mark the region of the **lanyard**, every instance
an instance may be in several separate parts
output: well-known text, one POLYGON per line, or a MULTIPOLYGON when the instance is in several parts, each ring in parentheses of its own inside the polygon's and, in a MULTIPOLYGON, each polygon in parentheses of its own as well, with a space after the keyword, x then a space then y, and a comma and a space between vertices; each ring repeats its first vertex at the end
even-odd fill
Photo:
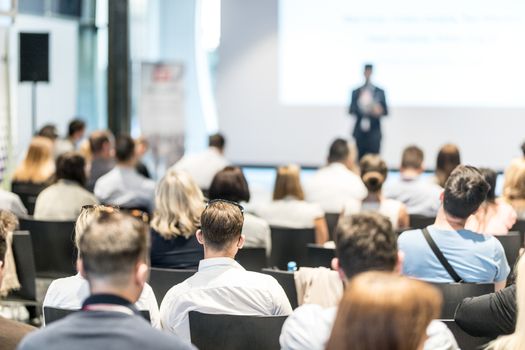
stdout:
POLYGON ((123 313, 129 315, 134 315, 135 313, 129 308, 125 306, 112 304, 90 304, 85 306, 81 309, 84 311, 101 311, 118 312, 123 313))

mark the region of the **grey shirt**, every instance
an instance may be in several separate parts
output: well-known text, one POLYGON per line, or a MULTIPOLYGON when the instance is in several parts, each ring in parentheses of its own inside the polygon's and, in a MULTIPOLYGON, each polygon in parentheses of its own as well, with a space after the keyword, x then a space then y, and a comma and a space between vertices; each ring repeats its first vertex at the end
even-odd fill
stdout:
POLYGON ((402 177, 397 181, 386 183, 383 190, 383 194, 388 198, 397 200, 405 204, 409 214, 417 214, 430 217, 435 217, 440 206, 440 195, 443 190, 439 185, 425 179, 417 178, 404 178, 402 177))
POLYGON ((0 209, 9 211, 18 217, 26 217, 28 213, 19 196, 14 193, 6 191, 7 190, 0 189, 0 209))

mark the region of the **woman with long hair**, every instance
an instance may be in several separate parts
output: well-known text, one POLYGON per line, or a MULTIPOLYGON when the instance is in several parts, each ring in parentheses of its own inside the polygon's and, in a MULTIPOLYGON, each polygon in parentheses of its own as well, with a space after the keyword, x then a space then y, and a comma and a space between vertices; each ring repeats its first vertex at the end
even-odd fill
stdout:
POLYGON ((525 160, 514 161, 505 174, 505 179, 503 193, 503 199, 512 206, 515 210, 519 219, 525 219, 525 160))
POLYGON ((456 145, 452 144, 444 144, 440 149, 437 156, 435 173, 436 181, 441 187, 444 187, 446 181, 451 173, 461 162, 459 149, 456 145))
POLYGON ((25 157, 21 164, 16 169, 13 175, 13 182, 18 182, 38 184, 42 184, 50 181, 55 170, 53 154, 53 142, 48 138, 40 136, 37 136, 32 139, 25 157))
POLYGON ((357 349, 362 350, 422 350, 426 337, 426 330, 431 321, 439 316, 442 300, 440 292, 429 284, 387 272, 365 272, 353 278, 347 287, 337 313, 336 319, 326 349, 331 350, 357 349))

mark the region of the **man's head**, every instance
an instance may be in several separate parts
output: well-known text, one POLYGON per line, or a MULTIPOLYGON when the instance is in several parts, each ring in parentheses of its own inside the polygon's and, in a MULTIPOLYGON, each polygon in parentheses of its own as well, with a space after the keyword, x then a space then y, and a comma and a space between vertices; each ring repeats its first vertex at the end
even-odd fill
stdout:
POLYGON ((197 233, 197 238, 200 243, 204 245, 205 251, 205 258, 214 257, 229 257, 233 258, 244 243, 244 238, 241 234, 244 219, 243 216, 243 209, 238 204, 224 200, 211 200, 201 216, 201 228, 197 233))
POLYGON ((135 143, 131 136, 127 135, 121 135, 117 137, 115 145, 115 152, 117 160, 120 164, 125 164, 134 166, 136 161, 135 148, 135 143))
POLYGON ((348 142, 343 139, 339 138, 334 140, 331 145, 329 149, 328 159, 328 163, 332 163, 337 162, 342 163, 349 166, 351 161, 350 158, 350 148, 348 142))
POLYGON ((401 166, 401 171, 405 171, 409 170, 416 171, 420 173, 424 170, 423 167, 424 154, 422 150, 418 146, 412 145, 405 148, 402 155, 401 166))
POLYGON ((83 120, 76 118, 71 121, 68 126, 68 138, 76 142, 81 139, 83 138, 85 130, 85 123, 83 120))
POLYGON ((336 231, 336 258, 332 264, 334 269, 338 270, 343 280, 347 280, 362 272, 374 270, 375 271, 392 271, 401 269, 402 257, 398 252, 397 243, 397 237, 388 218, 376 213, 370 212, 365 212, 355 215, 342 217, 339 221, 336 231))
POLYGON ((367 82, 369 81, 373 72, 373 65, 371 64, 365 64, 364 67, 364 76, 367 82))
POLYGON ((38 131, 37 136, 40 136, 45 137, 53 141, 54 141, 58 138, 58 134, 56 126, 52 124, 46 124, 38 131))
POLYGON ((449 215, 455 218, 466 220, 469 216, 477 211, 479 207, 485 200, 490 187, 477 168, 471 166, 459 165, 452 171, 445 184, 444 191, 442 195, 443 209, 449 215))
POLYGON ((224 151, 225 143, 226 143, 225 139, 223 135, 219 133, 215 133, 217 134, 210 135, 209 138, 209 147, 213 147, 217 149, 222 152, 224 151))
POLYGON ((96 158, 112 158, 112 149, 113 149, 112 145, 113 137, 109 131, 100 130, 98 131, 93 131, 89 137, 89 141, 90 149, 92 156, 96 158))
POLYGON ((18 223, 17 218, 13 214, 9 212, 4 210, 0 210, 0 288, 2 284, 3 274, 5 266, 5 260, 7 249, 7 235, 15 229, 18 223))
POLYGON ((77 266, 80 272, 89 282, 92 293, 110 292, 124 297, 132 302, 136 302, 140 295, 144 285, 148 278, 149 233, 147 225, 142 221, 123 213, 112 211, 100 213, 99 217, 90 222, 78 241, 80 259, 78 259, 77 266))

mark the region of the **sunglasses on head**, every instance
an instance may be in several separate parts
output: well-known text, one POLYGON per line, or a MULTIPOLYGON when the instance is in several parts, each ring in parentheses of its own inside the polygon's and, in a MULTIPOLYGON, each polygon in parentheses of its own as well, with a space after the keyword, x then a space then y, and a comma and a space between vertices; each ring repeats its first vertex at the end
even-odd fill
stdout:
POLYGON ((92 210, 96 209, 103 213, 108 214, 112 214, 118 212, 126 213, 127 214, 146 223, 149 223, 149 215, 148 213, 138 209, 131 209, 121 208, 117 206, 97 205, 84 205, 81 210, 92 210))

